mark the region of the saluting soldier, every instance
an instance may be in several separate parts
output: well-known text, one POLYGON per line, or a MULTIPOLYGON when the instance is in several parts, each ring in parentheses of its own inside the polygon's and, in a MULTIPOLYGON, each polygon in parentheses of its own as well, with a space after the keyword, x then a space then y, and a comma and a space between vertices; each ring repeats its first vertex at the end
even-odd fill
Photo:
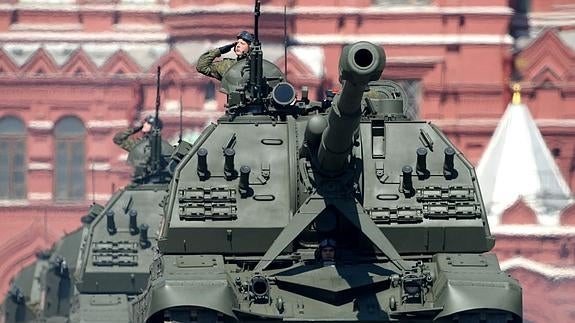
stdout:
POLYGON ((197 63, 197 70, 198 72, 207 76, 215 78, 220 81, 229 68, 237 62, 246 59, 250 49, 250 46, 254 39, 254 36, 250 33, 246 31, 242 31, 236 36, 237 41, 227 45, 208 51, 200 56, 197 63), (237 59, 227 58, 217 61, 215 59, 232 50, 233 47, 237 59))
POLYGON ((164 167, 168 164, 170 156, 173 152, 173 147, 167 141, 163 140, 159 134, 157 138, 152 132, 154 125, 157 120, 157 126, 161 131, 162 125, 161 120, 149 114, 143 121, 141 125, 133 127, 117 133, 113 138, 113 142, 125 150, 129 152, 128 157, 128 161, 134 168, 133 181, 137 183, 146 183, 150 180, 158 180, 153 176, 158 175, 164 171, 164 167), (160 139, 160 169, 154 168, 154 156, 152 156, 153 143, 155 139, 160 139), (141 137, 129 138, 140 131, 143 135, 141 137))
MULTIPOLYGON (((153 115, 148 115, 144 120, 142 124, 125 130, 117 133, 116 134, 113 139, 113 142, 125 150, 129 152, 143 140, 147 140, 148 135, 149 135, 156 120, 153 115), (139 138, 130 139, 130 137, 138 132, 142 132, 143 136, 139 138)), ((161 121, 159 120, 158 125, 161 130, 161 121)))

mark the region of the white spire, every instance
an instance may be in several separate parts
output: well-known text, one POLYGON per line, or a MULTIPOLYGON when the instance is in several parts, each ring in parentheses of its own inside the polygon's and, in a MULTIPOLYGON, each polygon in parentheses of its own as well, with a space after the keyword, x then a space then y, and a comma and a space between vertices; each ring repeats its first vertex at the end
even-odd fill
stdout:
POLYGON ((490 226, 497 225, 500 221, 501 214, 516 201, 521 198, 534 210, 541 225, 559 225, 559 212, 571 202, 571 192, 560 172, 533 119, 526 105, 521 103, 517 87, 515 91, 513 103, 509 104, 496 129, 477 167, 477 173, 489 219, 490 226))

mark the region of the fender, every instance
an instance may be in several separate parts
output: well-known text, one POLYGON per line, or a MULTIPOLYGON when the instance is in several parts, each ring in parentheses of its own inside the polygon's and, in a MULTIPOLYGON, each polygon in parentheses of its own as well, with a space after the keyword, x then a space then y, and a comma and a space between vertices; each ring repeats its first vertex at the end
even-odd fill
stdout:
POLYGON ((238 321, 232 309, 235 300, 226 280, 212 280, 210 281, 166 281, 166 283, 152 290, 152 297, 146 321, 155 314, 163 310, 174 307, 196 307, 210 309, 224 314, 238 321))

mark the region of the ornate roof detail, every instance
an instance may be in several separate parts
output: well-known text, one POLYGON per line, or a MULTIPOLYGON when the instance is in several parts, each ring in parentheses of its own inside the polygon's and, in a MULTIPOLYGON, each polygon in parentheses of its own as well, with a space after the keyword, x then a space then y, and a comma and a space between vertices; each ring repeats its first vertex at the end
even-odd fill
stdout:
POLYGON ((40 75, 49 74, 53 74, 57 72, 58 68, 56 64, 51 56, 44 48, 40 48, 34 53, 24 65, 21 69, 26 74, 33 74, 40 75))
POLYGON ((505 210, 501 216, 501 224, 537 224, 537 217, 533 209, 528 206, 525 202, 521 196, 514 204, 505 210))
POLYGON ((560 222, 562 226, 571 226, 575 227, 575 204, 572 204, 572 205, 563 210, 560 216, 560 222))
POLYGON ((537 74, 533 75, 532 80, 533 85, 537 87, 542 86, 555 85, 561 82, 563 78, 559 75, 553 67, 546 66, 539 70, 537 74))
POLYGON ((62 72, 67 75, 78 75, 91 76, 97 73, 98 68, 82 48, 77 48, 71 56, 69 60, 62 66, 62 72))
POLYGON ((195 68, 193 70, 184 57, 177 49, 176 49, 169 52, 163 56, 154 64, 148 69, 148 73, 155 73, 158 66, 162 66, 162 74, 166 75, 168 73, 180 76, 186 76, 192 74, 196 74, 195 68))
MULTIPOLYGON (((310 68, 305 64, 296 56, 292 53, 288 51, 287 58, 287 76, 288 80, 292 81, 296 80, 307 81, 317 82, 319 81, 310 68)), ((281 71, 285 73, 285 56, 278 58, 274 63, 279 67, 281 71)))
POLYGON ((7 73, 17 73, 18 69, 18 68, 11 59, 9 55, 2 49, 4 48, 0 48, 0 74, 7 73))
POLYGON ((537 83, 546 81, 559 82, 565 82, 571 79, 575 78, 575 52, 567 45, 563 41, 556 30, 549 29, 544 32, 527 47, 519 53, 515 62, 516 66, 526 80, 532 80, 537 83))
POLYGON ((483 196, 491 225, 497 225, 504 222, 501 217, 504 212, 520 199, 534 211, 539 224, 555 226, 559 225, 559 212, 572 202, 571 192, 559 170, 549 150, 526 105, 513 103, 508 106, 495 131, 477 167, 477 173, 482 189, 483 196))
POLYGON ((141 68, 131 57, 128 53, 123 50, 119 50, 112 55, 101 68, 102 72, 106 74, 123 75, 132 74, 136 74, 141 72, 141 68))
POLYGON ((553 278, 553 280, 567 279, 571 279, 575 278, 575 269, 571 267, 560 267, 536 261, 521 257, 515 257, 501 262, 501 269, 507 271, 515 269, 523 269, 535 273, 539 274, 547 278, 553 278))
MULTIPOLYGON (((325 63, 325 56, 324 49, 319 46, 291 46, 289 49, 289 53, 295 56, 303 66, 307 66, 312 73, 317 77, 323 77, 325 73, 324 69, 325 63)), ((288 70, 289 72, 289 65, 288 70)))

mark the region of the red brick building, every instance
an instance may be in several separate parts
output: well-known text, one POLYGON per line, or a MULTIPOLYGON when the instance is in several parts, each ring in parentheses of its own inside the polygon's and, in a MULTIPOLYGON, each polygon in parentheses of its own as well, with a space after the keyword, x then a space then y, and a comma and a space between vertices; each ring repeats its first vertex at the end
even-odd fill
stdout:
MULTIPOLYGON (((0 260, 0 292, 6 291, 11 277, 35 258, 35 251, 45 249, 67 232, 76 229, 92 200, 103 204, 114 190, 129 182, 131 169, 125 162, 126 153, 111 143, 114 133, 140 120, 155 107, 155 67, 162 66, 161 109, 165 136, 175 140, 179 135, 180 108, 185 138, 193 138, 204 126, 222 114, 224 98, 217 90, 219 85, 196 72, 195 63, 202 51, 231 42, 238 31, 253 28, 253 0, 9 0, 0 2, 0 260)), ((312 96, 337 86, 337 62, 342 45, 363 39, 384 46, 388 58, 383 77, 402 81, 410 97, 409 114, 438 123, 471 162, 477 164, 511 98, 511 77, 522 83, 523 97, 559 169, 572 191, 575 187, 575 9, 569 0, 542 1, 468 0, 291 0, 263 1, 260 31, 265 58, 277 63, 282 70, 287 59, 287 76, 297 89, 306 84, 312 96), (509 26, 522 11, 531 28, 522 34, 511 36, 509 26), (284 56, 284 7, 290 46, 284 56)), ((503 265, 524 284, 526 322, 572 321, 575 304, 566 294, 575 283, 575 207, 563 212, 556 228, 530 229, 516 224, 529 223, 538 228, 533 209, 520 201, 504 212, 508 225, 492 227, 498 238, 495 250, 504 261, 503 265), (540 299, 541 293, 552 290, 552 297, 540 299)))

